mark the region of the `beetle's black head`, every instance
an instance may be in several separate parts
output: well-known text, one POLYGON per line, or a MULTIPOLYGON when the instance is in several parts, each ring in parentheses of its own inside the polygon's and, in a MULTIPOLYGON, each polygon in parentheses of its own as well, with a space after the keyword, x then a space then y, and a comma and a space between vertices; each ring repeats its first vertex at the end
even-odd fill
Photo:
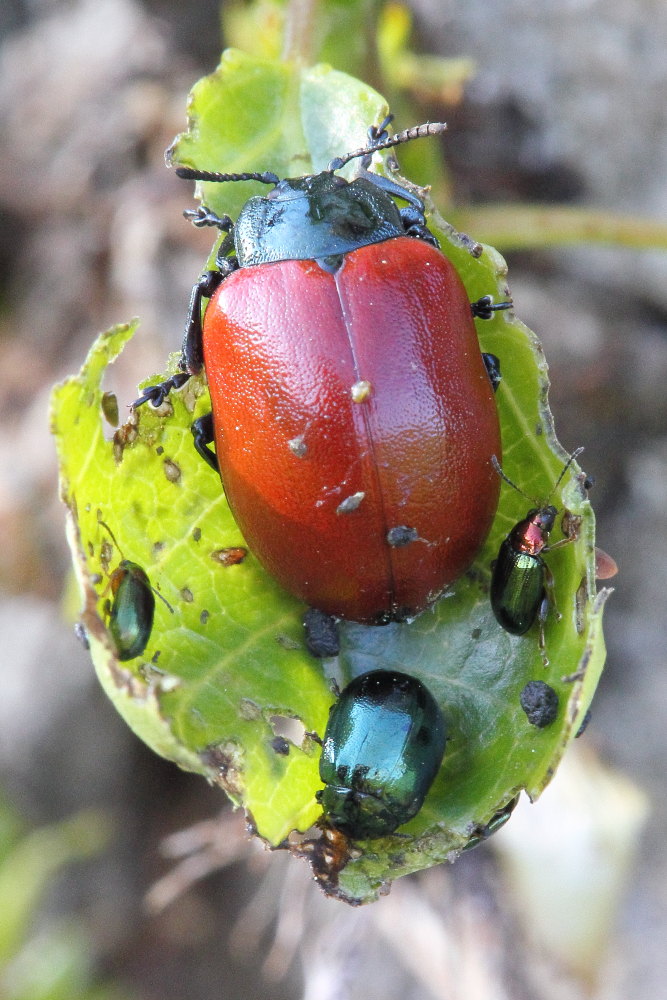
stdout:
POLYGON ((350 182, 326 170, 319 174, 280 180, 268 195, 252 197, 244 206, 235 225, 235 244, 239 265, 245 267, 286 260, 321 259, 347 254, 361 247, 405 234, 405 229, 400 213, 391 195, 363 176, 350 182))
POLYGON ((553 528, 557 514, 557 509, 553 504, 539 508, 535 508, 528 512, 526 519, 536 526, 543 532, 550 533, 553 528))

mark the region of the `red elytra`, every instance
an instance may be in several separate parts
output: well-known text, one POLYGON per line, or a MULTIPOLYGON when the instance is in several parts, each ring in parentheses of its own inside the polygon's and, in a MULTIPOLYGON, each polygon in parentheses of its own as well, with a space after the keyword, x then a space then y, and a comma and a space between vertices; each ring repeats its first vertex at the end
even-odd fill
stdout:
POLYGON ((497 507, 500 481, 490 458, 501 455, 499 422, 492 389, 481 355, 467 293, 451 262, 432 246, 415 238, 399 237, 350 251, 334 274, 311 260, 286 260, 239 269, 223 280, 206 308, 203 329, 204 360, 212 401, 216 449, 224 488, 232 513, 252 551, 281 586, 313 607, 342 618, 365 623, 412 617, 425 609, 470 566, 487 534, 497 507), (388 543, 388 533, 397 526, 412 529, 413 540, 397 547, 388 543))

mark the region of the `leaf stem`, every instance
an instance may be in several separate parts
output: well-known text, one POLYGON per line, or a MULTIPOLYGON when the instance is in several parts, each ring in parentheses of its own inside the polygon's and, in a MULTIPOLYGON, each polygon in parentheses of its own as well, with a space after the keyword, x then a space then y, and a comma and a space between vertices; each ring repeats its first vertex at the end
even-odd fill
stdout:
POLYGON ((290 61, 304 65, 312 63, 314 56, 314 29, 319 0, 290 0, 287 7, 285 19, 284 38, 282 57, 284 61, 290 61))
POLYGON ((636 249, 667 249, 667 224, 639 217, 598 210, 574 207, 516 204, 463 207, 449 210, 449 220, 457 229, 473 234, 476 238, 498 247, 501 251, 574 245, 608 245, 636 249))

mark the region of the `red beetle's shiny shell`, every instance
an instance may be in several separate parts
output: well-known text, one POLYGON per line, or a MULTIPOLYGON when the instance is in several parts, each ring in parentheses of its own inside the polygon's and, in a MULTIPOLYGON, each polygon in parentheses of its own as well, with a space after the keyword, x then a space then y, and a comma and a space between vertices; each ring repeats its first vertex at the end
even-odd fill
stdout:
POLYGON ((239 269, 224 280, 207 307, 204 322, 204 355, 213 408, 217 452, 223 484, 231 510, 252 551, 276 580, 309 605, 343 618, 366 623, 420 613, 470 565, 487 534, 497 506, 500 482, 490 457, 501 458, 499 423, 491 385, 481 356, 467 294, 451 263, 434 247, 413 238, 401 237, 350 252, 334 275, 310 260, 292 260, 239 269), (387 543, 388 532, 397 526, 413 529, 414 540, 396 547, 387 543))

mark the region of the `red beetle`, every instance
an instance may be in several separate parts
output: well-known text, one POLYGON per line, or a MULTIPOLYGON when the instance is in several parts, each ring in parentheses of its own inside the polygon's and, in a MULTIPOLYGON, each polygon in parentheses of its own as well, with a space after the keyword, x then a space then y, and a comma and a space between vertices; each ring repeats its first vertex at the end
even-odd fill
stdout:
POLYGON ((138 404, 150 399, 157 405, 204 364, 211 394, 212 418, 193 427, 197 448, 220 473, 229 506, 249 546, 268 572, 292 594, 329 615, 369 624, 408 619, 425 610, 472 563, 489 530, 497 506, 500 482, 491 460, 502 453, 494 391, 500 376, 496 357, 481 354, 472 317, 487 318, 511 302, 493 305, 488 295, 471 305, 457 272, 426 227, 423 202, 410 189, 368 171, 373 151, 444 130, 444 125, 424 125, 388 138, 386 122, 369 130, 369 146, 336 159, 319 175, 280 180, 273 174, 227 175, 179 168, 179 176, 207 181, 258 180, 275 186, 268 196, 250 198, 235 225, 204 208, 188 213, 197 225, 215 225, 224 232, 215 270, 204 273, 193 291, 180 371, 165 383, 146 389, 138 404), (361 157, 360 174, 349 183, 335 172, 352 158, 361 157), (210 298, 201 329, 201 299, 210 298))

